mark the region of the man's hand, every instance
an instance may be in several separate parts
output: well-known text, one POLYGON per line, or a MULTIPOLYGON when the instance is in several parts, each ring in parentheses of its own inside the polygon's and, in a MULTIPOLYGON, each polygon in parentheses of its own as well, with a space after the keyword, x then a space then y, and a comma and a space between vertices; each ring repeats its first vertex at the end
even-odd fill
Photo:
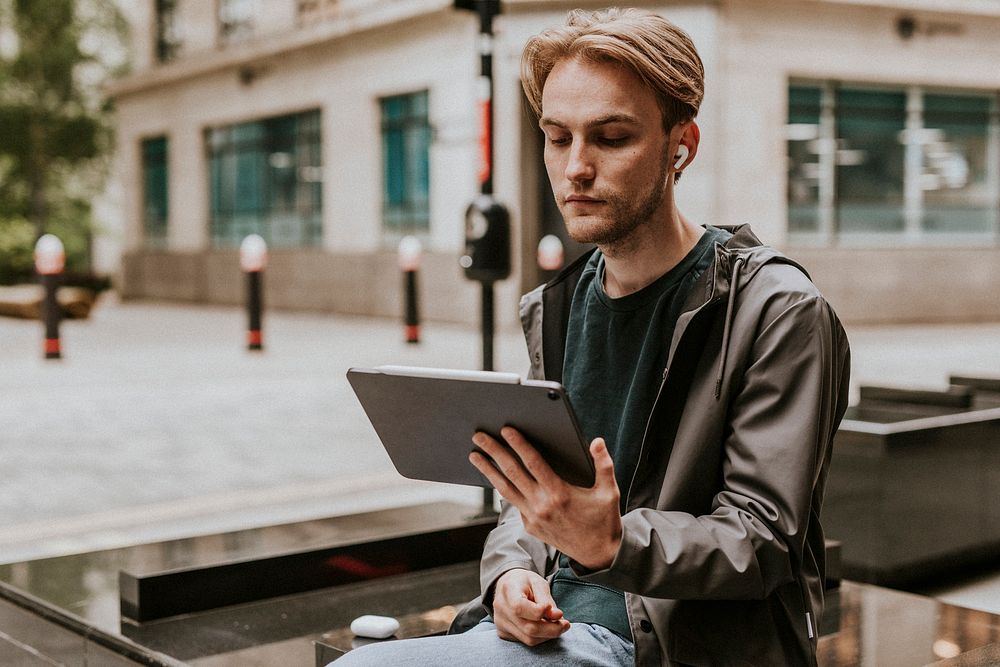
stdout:
POLYGON ((505 426, 500 433, 517 456, 512 455, 509 449, 485 433, 476 433, 472 440, 496 465, 478 452, 470 453, 470 461, 491 483, 504 498, 517 507, 527 532, 560 551, 590 570, 604 569, 611 564, 620 546, 622 529, 619 507, 620 496, 614 473, 614 466, 603 439, 598 437, 589 446, 596 470, 595 485, 590 488, 577 487, 562 480, 518 431, 505 426))
POLYGON ((493 616, 499 637, 506 640, 515 640, 529 646, 534 646, 559 636, 570 628, 570 623, 562 617, 562 611, 557 608, 551 594, 548 582, 538 574, 524 569, 512 569, 500 576, 495 587, 493 603, 493 616))

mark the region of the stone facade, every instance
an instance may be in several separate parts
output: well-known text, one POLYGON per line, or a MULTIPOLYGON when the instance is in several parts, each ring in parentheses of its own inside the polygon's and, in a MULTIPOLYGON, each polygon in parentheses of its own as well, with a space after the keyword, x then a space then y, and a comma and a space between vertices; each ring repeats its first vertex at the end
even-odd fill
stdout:
MULTIPOLYGON (((209 231, 209 180, 205 144, 206 128, 313 109, 321 110, 323 231, 321 247, 275 250, 266 280, 266 298, 271 306, 398 316, 401 279, 395 260, 395 238, 382 230, 382 170, 378 98, 426 88, 433 137, 430 149, 430 221, 421 287, 425 317, 470 323, 478 318, 479 286, 463 279, 457 261, 463 250, 463 211, 478 191, 477 22, 469 12, 456 11, 449 0, 316 0, 257 0, 252 38, 221 44, 213 2, 176 0, 181 45, 174 61, 156 65, 153 3, 131 3, 135 73, 112 86, 118 115, 115 202, 107 215, 122 239, 121 285, 124 296, 235 303, 241 301, 242 282, 234 249, 212 247, 209 231), (169 136, 169 221, 165 247, 150 248, 143 239, 140 141, 153 136, 169 136)), ((707 95, 699 117, 703 144, 677 190, 679 206, 693 220, 715 224, 752 223, 761 238, 801 260, 847 322, 976 320, 1000 318, 1000 302, 989 295, 1000 276, 999 237, 933 242, 903 237, 866 243, 804 242, 787 233, 786 127, 789 81, 797 78, 953 88, 997 94, 1000 89, 1000 9, 994 3, 939 0, 692 0, 643 4, 667 16, 691 34, 706 64, 707 95), (900 34, 901 17, 916 26, 908 38, 900 34)), ((507 0, 495 24, 495 192, 512 210, 514 272, 498 285, 497 315, 500 326, 515 326, 517 294, 536 285, 535 246, 553 223, 540 157, 540 137, 519 88, 518 57, 525 39, 545 26, 558 23, 572 5, 599 7, 604 3, 507 0)))

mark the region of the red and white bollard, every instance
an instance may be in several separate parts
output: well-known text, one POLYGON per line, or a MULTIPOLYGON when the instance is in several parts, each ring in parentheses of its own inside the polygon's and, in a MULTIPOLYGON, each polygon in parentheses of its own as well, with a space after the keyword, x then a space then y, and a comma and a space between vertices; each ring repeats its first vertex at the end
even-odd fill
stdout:
POLYGON ((565 257, 563 242, 557 236, 549 234, 543 237, 539 242, 537 250, 537 259, 538 265, 542 272, 541 277, 544 283, 555 277, 556 273, 563 268, 565 257))
POLYGON ((63 272, 65 264, 65 253, 63 244, 59 238, 51 234, 46 234, 38 239, 34 252, 35 268, 40 277, 44 290, 44 298, 42 304, 42 314, 45 327, 44 352, 44 359, 61 359, 61 344, 59 330, 61 310, 57 300, 57 291, 59 284, 59 277, 63 272))
POLYGON ((262 275, 267 262, 267 245, 263 238, 255 233, 244 238, 240 247, 240 261, 241 269, 247 274, 248 350, 259 351, 263 349, 262 321, 262 275))
POLYGON ((417 284, 417 273, 420 267, 422 256, 422 244, 415 236, 405 236, 400 242, 398 249, 398 259, 400 268, 403 272, 404 284, 404 329, 406 342, 415 344, 420 342, 420 323, 417 284))

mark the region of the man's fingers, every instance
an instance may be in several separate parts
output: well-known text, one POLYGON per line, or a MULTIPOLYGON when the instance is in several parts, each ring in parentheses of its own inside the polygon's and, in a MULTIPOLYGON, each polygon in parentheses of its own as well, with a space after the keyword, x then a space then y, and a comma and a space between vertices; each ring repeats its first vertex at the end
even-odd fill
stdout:
POLYGON ((547 606, 543 612, 543 619, 549 621, 560 621, 563 617, 563 611, 551 605, 547 606))
POLYGON ((547 607, 554 606, 551 602, 540 603, 529 599, 526 597, 520 597, 511 604, 511 610, 514 616, 527 621, 537 621, 541 620, 547 607))
POLYGON ((497 583, 496 596, 494 600, 494 618, 499 636, 503 639, 518 641, 529 646, 534 646, 557 637, 570 628, 569 622, 562 618, 562 612, 557 609, 550 593, 547 581, 537 574, 515 569, 501 576, 497 583))
POLYGON ((506 446, 485 433, 477 432, 473 437, 473 442, 492 460, 503 475, 523 493, 527 491, 530 485, 534 484, 535 480, 525 469, 520 459, 506 446))
POLYGON ((551 594, 551 589, 547 580, 539 578, 530 580, 529 584, 531 592, 531 596, 535 603, 539 607, 543 617, 548 613, 558 612, 558 616, 549 616, 549 620, 555 620, 562 617, 562 612, 558 608, 551 594))
POLYGON ((515 640, 529 646, 533 646, 558 637, 570 628, 570 623, 564 620, 556 621, 529 621, 522 619, 515 619, 504 622, 497 618, 497 628, 498 634, 502 639, 515 640))
POLYGON ((595 485, 610 484, 617 486, 615 479, 614 464, 603 438, 595 438, 590 445, 590 452, 595 464, 595 485))
POLYGON ((506 426, 501 429, 501 435, 514 451, 529 474, 542 485, 550 485, 562 481, 531 443, 526 440, 522 434, 513 427, 506 426))
POLYGON ((478 452, 472 452, 469 456, 469 460, 487 479, 500 495, 520 509, 521 509, 524 501, 524 497, 520 492, 490 461, 487 457, 478 452))

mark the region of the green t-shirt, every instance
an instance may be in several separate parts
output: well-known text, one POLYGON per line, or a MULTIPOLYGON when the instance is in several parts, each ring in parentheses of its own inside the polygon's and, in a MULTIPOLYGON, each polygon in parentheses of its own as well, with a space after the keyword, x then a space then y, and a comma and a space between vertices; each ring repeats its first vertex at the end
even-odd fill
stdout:
MULTIPOLYGON (((575 290, 570 313, 563 369, 563 381, 585 439, 604 437, 613 459, 623 507, 637 461, 646 426, 666 365, 669 346, 677 320, 692 285, 711 264, 714 244, 726 242, 731 236, 728 232, 709 226, 694 247, 676 266, 642 290, 619 298, 610 298, 603 289, 604 259, 599 250, 590 259, 575 290)), ((578 579, 568 567, 568 558, 560 555, 560 567, 552 582, 552 595, 568 620, 602 625, 626 638, 631 636, 622 592, 578 579)))

